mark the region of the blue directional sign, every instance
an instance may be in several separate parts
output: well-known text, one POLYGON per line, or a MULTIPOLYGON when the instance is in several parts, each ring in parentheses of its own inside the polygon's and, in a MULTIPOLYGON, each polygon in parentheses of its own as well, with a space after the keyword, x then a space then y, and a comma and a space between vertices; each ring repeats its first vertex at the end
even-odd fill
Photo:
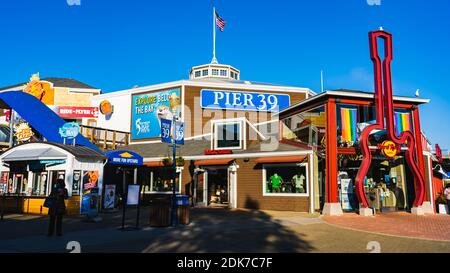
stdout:
POLYGON ((165 119, 161 119, 161 139, 163 143, 172 143, 171 134, 172 120, 165 119))

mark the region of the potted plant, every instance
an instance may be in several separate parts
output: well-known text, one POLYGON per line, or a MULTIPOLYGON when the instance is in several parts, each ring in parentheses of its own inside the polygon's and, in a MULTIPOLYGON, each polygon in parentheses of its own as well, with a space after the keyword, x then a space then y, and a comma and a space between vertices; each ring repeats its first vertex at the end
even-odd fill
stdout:
MULTIPOLYGON (((173 166, 173 162, 172 158, 168 157, 167 157, 162 160, 163 164, 163 165, 168 167, 173 166)), ((184 166, 185 161, 183 157, 180 156, 176 158, 176 165, 180 167, 184 166)))
POLYGON ((444 194, 442 193, 440 194, 439 194, 436 200, 436 203, 438 207, 438 210, 439 214, 448 214, 449 210, 449 209, 447 205, 447 200, 444 194))

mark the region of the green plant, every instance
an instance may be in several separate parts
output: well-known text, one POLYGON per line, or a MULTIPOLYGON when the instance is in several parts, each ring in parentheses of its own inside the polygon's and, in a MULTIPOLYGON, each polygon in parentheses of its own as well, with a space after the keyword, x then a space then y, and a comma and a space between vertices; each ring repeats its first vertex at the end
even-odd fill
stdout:
MULTIPOLYGON (((162 161, 165 167, 166 166, 171 166, 173 165, 173 161, 172 158, 168 157, 167 157, 162 160, 162 161)), ((179 166, 184 166, 185 161, 183 157, 180 156, 176 158, 176 165, 179 166)))

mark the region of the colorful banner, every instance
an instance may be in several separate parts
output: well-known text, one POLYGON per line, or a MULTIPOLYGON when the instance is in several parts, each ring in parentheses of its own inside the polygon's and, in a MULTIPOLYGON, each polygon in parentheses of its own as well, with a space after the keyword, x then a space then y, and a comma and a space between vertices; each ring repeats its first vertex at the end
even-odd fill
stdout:
POLYGON ((158 92, 135 95, 132 98, 132 112, 131 137, 133 140, 154 138, 159 138, 161 134, 161 119, 167 119, 171 120, 174 115, 180 116, 179 115, 181 108, 180 88, 158 92))
POLYGON ((90 193, 91 189, 97 188, 98 186, 99 172, 97 171, 85 171, 83 175, 83 194, 86 194, 90 193))
POLYGON ((411 131, 412 133, 412 128, 411 115, 412 114, 408 113, 394 112, 394 120, 395 132, 398 137, 403 131, 411 131))
POLYGON ((342 141, 349 142, 355 142, 357 139, 357 109, 345 108, 341 108, 341 121, 342 141))

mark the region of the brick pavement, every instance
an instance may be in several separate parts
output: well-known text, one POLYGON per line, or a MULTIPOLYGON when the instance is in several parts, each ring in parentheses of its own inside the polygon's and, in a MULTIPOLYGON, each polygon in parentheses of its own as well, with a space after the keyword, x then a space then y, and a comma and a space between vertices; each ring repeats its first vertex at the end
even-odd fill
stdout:
POLYGON ((394 213, 389 213, 379 214, 369 217, 365 217, 351 213, 345 214, 342 216, 324 216, 323 219, 326 223, 337 226, 347 228, 363 231, 395 236, 410 237, 433 240, 450 241, 450 216, 446 215, 432 215, 418 216, 403 212, 396 212, 394 213))

